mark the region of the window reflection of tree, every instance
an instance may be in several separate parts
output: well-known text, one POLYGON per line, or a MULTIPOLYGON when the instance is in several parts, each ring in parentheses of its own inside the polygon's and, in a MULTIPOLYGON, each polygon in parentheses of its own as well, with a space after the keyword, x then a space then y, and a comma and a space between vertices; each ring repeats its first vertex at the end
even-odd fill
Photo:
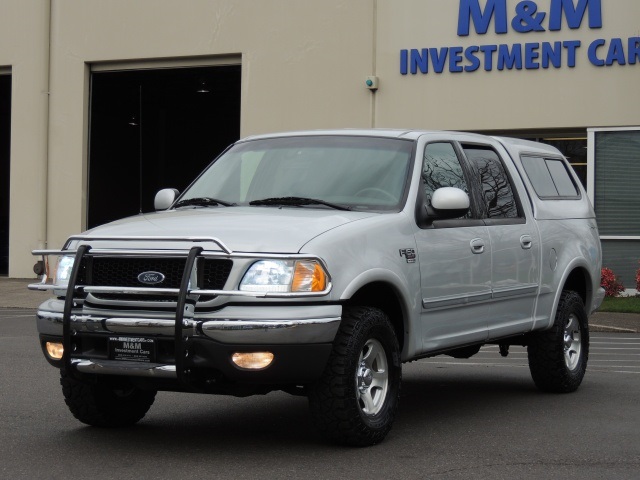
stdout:
POLYGON ((446 187, 455 187, 463 190, 468 193, 466 182, 459 162, 455 155, 433 155, 429 153, 425 153, 425 160, 423 168, 423 178, 425 182, 425 192, 429 205, 433 192, 439 188, 446 187))
MULTIPOLYGON (((451 144, 445 143, 437 143, 428 145, 425 151, 423 166, 423 175, 426 201, 427 205, 431 206, 431 199, 434 191, 443 187, 453 187, 458 188, 469 194, 468 188, 460 162, 451 144)), ((461 218, 471 218, 471 211, 470 211, 461 218)))
POLYGON ((484 215, 487 218, 518 218, 517 205, 508 179, 500 162, 496 157, 496 153, 489 151, 475 150, 471 151, 465 150, 465 153, 476 163, 479 178, 482 188, 484 215))

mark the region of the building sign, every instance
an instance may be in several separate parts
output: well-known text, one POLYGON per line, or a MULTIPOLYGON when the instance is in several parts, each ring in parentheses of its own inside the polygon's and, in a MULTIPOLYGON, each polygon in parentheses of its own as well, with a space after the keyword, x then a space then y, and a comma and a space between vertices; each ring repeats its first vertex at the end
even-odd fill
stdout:
POLYGON ((539 41, 541 32, 555 32, 563 29, 576 30, 587 28, 597 31, 603 27, 602 4, 604 0, 556 0, 520 1, 511 12, 507 7, 507 0, 468 0, 459 0, 457 35, 464 38, 473 35, 483 36, 490 30, 500 35, 512 33, 523 37, 523 41, 515 43, 487 44, 478 43, 470 46, 433 47, 414 49, 404 49, 400 51, 400 74, 456 73, 500 70, 533 70, 553 68, 574 67, 580 62, 588 62, 597 67, 624 66, 640 64, 640 35, 626 38, 599 38, 587 43, 569 38, 561 41, 539 41), (534 32, 539 34, 529 42, 525 41, 525 35, 532 37, 534 32))

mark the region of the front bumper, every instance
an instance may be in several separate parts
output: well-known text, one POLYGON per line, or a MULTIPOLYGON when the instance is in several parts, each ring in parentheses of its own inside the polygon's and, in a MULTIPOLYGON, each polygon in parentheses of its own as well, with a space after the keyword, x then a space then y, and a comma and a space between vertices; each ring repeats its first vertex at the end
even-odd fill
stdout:
MULTIPOLYGON (((342 306, 333 304, 319 305, 256 305, 254 306, 228 306, 217 311, 199 313, 187 308, 183 323, 182 333, 185 358, 180 363, 183 375, 177 371, 174 348, 175 312, 108 311, 86 308, 73 308, 69 320, 71 358, 68 365, 75 372, 82 374, 116 375, 154 379, 182 380, 183 376, 194 376, 197 384, 216 382, 233 382, 276 385, 309 383, 320 376, 326 363, 341 320, 342 306), (109 359, 107 344, 109 337, 114 335, 154 338, 159 347, 156 364, 109 359), (230 361, 234 352, 271 351, 274 355, 274 363, 262 370, 243 370, 230 361)), ((64 300, 52 299, 42 304, 37 312, 37 325, 43 347, 46 341, 61 341, 63 334, 64 300)), ((64 361, 53 361, 45 355, 52 365, 64 368, 64 361)))

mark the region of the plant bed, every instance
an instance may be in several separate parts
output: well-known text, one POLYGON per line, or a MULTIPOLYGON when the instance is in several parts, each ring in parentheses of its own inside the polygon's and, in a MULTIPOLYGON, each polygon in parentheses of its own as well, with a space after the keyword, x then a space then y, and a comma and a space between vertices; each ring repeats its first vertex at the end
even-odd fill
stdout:
POLYGON ((625 313, 629 313, 640 314, 640 296, 634 296, 632 297, 606 297, 603 302, 599 310, 602 312, 625 313))

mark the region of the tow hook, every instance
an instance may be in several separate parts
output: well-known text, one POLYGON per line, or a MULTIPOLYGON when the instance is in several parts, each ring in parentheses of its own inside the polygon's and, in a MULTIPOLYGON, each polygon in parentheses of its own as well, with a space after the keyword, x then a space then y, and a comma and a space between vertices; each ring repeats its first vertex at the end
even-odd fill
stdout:
POLYGON ((499 345, 499 351, 501 356, 503 357, 507 357, 509 353, 509 344, 501 343, 499 345))

